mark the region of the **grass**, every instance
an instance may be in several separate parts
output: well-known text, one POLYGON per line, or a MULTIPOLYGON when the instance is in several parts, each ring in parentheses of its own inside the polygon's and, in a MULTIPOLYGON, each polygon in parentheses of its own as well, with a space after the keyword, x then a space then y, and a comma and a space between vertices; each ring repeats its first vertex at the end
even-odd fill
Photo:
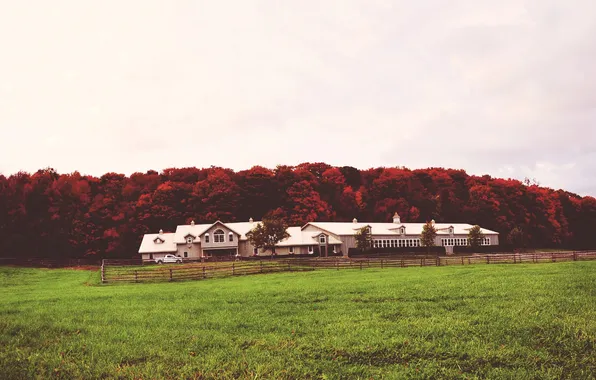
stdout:
POLYGON ((413 378, 558 378, 590 379, 596 372, 596 262, 381 269, 286 273, 173 283, 99 285, 98 271, 0 268, 0 379, 41 378, 413 378))

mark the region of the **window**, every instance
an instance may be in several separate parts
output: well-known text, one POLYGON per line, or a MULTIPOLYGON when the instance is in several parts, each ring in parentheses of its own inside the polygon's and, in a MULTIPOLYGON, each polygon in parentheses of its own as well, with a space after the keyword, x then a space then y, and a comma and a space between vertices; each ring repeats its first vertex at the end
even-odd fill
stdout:
POLYGON ((258 248, 254 247, 253 250, 253 254, 256 255, 258 254, 258 248))
POLYGON ((188 252, 184 252, 184 258, 187 258, 188 256, 188 252))
POLYGON ((326 239, 325 235, 320 235, 319 238, 319 242, 320 244, 324 244, 326 243, 326 239))
POLYGON ((192 244, 193 242, 193 238, 189 236, 189 237, 186 238, 186 240, 188 244, 192 244))
POLYGON ((314 251, 313 246, 308 246, 308 253, 310 254, 314 253, 314 251))
POLYGON ((205 243, 209 243, 210 241, 210 239, 209 234, 205 234, 205 243))
POLYGON ((232 232, 230 232, 229 235, 229 242, 233 242, 234 240, 234 236, 232 232))
POLYGON ((292 246, 290 246, 288 250, 290 254, 294 254, 294 247, 292 246))
POLYGON ((225 236, 224 232, 220 229, 214 231, 214 243, 223 243, 225 240, 225 236))

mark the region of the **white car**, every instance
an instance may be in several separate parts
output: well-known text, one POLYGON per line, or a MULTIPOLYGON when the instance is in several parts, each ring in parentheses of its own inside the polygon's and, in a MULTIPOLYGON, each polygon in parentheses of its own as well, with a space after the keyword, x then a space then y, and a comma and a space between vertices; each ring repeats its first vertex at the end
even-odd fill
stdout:
POLYGON ((170 263, 182 263, 182 259, 180 256, 176 256, 172 254, 168 254, 163 257, 157 258, 156 257, 155 261, 157 264, 170 263))

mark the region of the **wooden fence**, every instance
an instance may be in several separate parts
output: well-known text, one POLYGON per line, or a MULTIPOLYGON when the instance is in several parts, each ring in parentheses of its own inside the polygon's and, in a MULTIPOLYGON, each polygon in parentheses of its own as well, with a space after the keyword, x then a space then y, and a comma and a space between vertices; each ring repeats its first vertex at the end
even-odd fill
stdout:
POLYGON ((353 259, 338 258, 300 259, 281 259, 273 261, 244 261, 217 263, 205 263, 173 264, 158 266, 145 266, 115 265, 106 260, 101 265, 101 278, 103 283, 126 282, 156 282, 186 280, 196 280, 265 273, 320 270, 325 269, 329 270, 377 268, 439 266, 468 265, 476 264, 533 263, 596 260, 596 251, 581 252, 518 254, 498 254, 463 256, 451 257, 439 256, 431 258, 353 259))

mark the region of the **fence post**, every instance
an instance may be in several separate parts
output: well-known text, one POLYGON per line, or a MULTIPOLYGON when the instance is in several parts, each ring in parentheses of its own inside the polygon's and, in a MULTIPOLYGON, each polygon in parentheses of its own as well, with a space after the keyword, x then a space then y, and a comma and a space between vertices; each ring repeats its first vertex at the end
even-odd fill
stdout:
POLYGON ((423 257, 421 260, 421 266, 425 266, 425 260, 423 257))
MULTIPOLYGON (((573 254, 573 261, 577 261, 577 255, 575 251, 573 254)), ((102 265, 102 269, 103 271, 103 267, 102 265)))
POLYGON ((436 266, 440 266, 440 259, 437 255, 436 260, 436 266))
POLYGON ((170 275, 170 281, 174 280, 173 279, 173 269, 169 269, 170 275))
POLYGON ((101 279, 102 283, 103 283, 107 282, 105 280, 104 263, 105 259, 102 259, 101 272, 101 279))
POLYGON ((487 264, 490 264, 490 259, 488 255, 487 254, 486 259, 487 264))
POLYGON ((135 275, 135 283, 138 282, 138 272, 136 269, 134 273, 135 275))
POLYGON ((289 260, 288 263, 288 271, 291 271, 291 264, 289 260))
POLYGON ((233 262, 232 267, 232 275, 235 275, 235 265, 233 262))
POLYGON ((362 261, 360 261, 360 270, 362 270, 362 261))
POLYGON ((461 264, 464 265, 465 265, 464 262, 464 258, 462 255, 461 260, 461 264))
POLYGON ((260 272, 263 273, 263 263, 264 262, 260 261, 260 272))
POLYGON ((340 261, 336 260, 336 269, 339 270, 339 262, 340 261))
POLYGON ((381 259, 381 269, 383 269, 383 259, 381 259))
POLYGON ((205 266, 202 267, 202 271, 203 279, 207 278, 206 277, 206 271, 205 266))
POLYGON ((405 267, 403 258, 401 261, 401 266, 402 268, 405 267))

